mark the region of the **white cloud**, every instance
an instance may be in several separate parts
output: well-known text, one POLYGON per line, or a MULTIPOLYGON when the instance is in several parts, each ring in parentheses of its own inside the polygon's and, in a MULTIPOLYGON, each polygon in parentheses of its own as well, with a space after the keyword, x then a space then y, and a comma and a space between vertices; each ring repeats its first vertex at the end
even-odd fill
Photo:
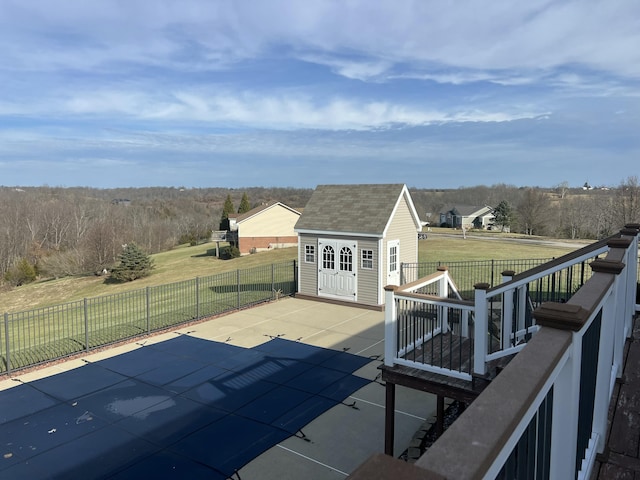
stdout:
POLYGON ((457 122, 502 122, 525 118, 533 118, 547 112, 512 107, 508 110, 455 107, 445 110, 441 110, 384 101, 358 100, 341 97, 320 100, 300 95, 283 94, 279 95, 254 93, 222 92, 213 93, 188 91, 179 91, 169 95, 155 95, 139 92, 98 91, 76 94, 59 106, 72 114, 92 116, 108 115, 113 116, 126 116, 139 120, 150 120, 162 122, 202 122, 214 125, 234 125, 253 128, 286 129, 366 130, 398 124, 410 126, 457 122))

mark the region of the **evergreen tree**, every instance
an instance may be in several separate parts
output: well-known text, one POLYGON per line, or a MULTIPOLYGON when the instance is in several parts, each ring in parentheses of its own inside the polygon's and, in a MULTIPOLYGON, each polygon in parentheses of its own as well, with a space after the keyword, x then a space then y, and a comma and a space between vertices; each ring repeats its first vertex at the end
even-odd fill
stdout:
POLYGON ((252 209, 251 208, 247 194, 244 192, 238 210, 237 214, 242 214, 247 212, 252 209))
POLYGON ((153 260, 136 245, 131 243, 126 245, 119 258, 120 264, 113 269, 111 273, 111 278, 120 281, 132 281, 138 278, 142 278, 148 276, 153 268, 153 260))
POLYGON ((229 230, 229 221, 228 219, 230 214, 234 213, 235 210, 233 204, 230 194, 228 194, 225 200, 224 204, 221 218, 220 223, 220 230, 229 230))
POLYGON ((506 200, 502 200, 494 210, 495 224, 501 227, 501 231, 505 231, 505 227, 509 227, 513 220, 514 214, 512 208, 506 200))

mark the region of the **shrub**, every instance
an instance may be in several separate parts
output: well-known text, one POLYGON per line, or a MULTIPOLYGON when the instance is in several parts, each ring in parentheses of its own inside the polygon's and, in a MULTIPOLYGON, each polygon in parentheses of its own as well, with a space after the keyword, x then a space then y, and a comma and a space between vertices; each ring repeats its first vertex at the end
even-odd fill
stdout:
POLYGON ((88 273, 84 266, 85 259, 83 257, 82 252, 76 249, 71 250, 56 252, 44 257, 40 261, 40 270, 42 274, 57 278, 85 273, 88 273))
POLYGON ((237 246, 230 245, 229 246, 221 247, 220 252, 220 258, 225 260, 240 257, 240 252, 237 246))
POLYGON ((37 276, 35 267, 25 258, 22 258, 10 269, 5 273, 5 281, 14 286, 18 286, 35 281, 37 276))

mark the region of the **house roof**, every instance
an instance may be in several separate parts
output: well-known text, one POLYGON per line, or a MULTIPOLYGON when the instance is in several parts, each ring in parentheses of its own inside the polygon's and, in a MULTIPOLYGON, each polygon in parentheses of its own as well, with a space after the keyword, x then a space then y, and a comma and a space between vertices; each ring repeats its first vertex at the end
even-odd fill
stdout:
POLYGON ((461 205, 460 205, 454 205, 444 211, 446 212, 455 212, 462 216, 478 216, 478 215, 490 212, 492 208, 488 206, 461 205))
POLYGON ((406 197, 417 229, 421 227, 420 221, 407 188, 404 184, 362 184, 360 185, 318 185, 304 209, 304 211, 295 226, 295 231, 316 232, 337 232, 345 234, 383 236, 391 218, 402 196, 406 197))
POLYGON ((228 218, 234 218, 236 221, 236 223, 240 223, 245 220, 258 214, 263 211, 276 206, 280 206, 297 214, 300 215, 300 212, 280 202, 276 201, 269 201, 250 210, 242 214, 230 214, 228 218))

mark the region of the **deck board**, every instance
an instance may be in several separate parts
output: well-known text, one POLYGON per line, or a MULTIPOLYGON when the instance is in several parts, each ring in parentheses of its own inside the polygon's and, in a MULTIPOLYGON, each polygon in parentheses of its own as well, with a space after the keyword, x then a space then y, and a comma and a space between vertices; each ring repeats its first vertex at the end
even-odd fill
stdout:
POLYGON ((444 334, 440 334, 423 343, 421 346, 406 353, 402 358, 420 364, 425 364, 469 374, 471 374, 471 361, 473 357, 473 340, 469 338, 465 338, 448 332, 444 334))
POLYGON ((640 316, 634 320, 634 329, 631 339, 627 341, 622 383, 616 386, 609 412, 609 432, 606 445, 605 454, 599 457, 594 469, 592 480, 616 480, 621 479, 640 480, 640 316))

